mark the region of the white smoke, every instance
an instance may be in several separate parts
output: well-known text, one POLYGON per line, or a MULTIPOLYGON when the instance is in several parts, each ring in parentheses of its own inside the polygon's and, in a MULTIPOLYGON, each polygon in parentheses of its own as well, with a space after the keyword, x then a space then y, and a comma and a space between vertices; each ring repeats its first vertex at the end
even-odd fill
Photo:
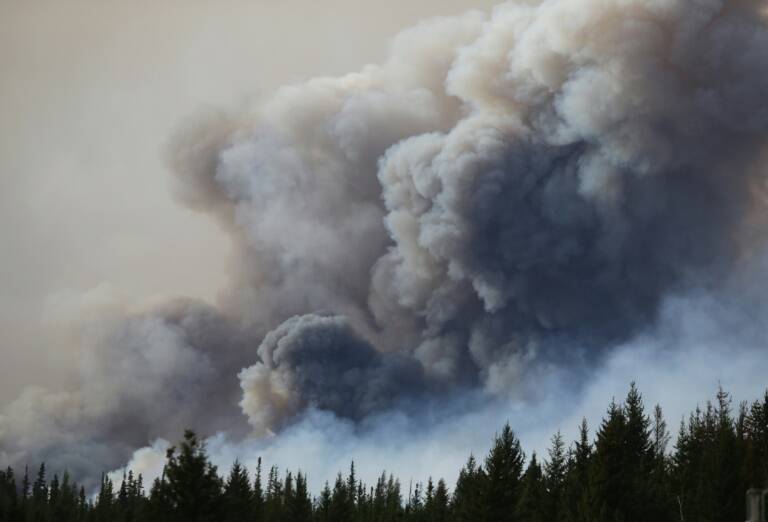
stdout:
MULTIPOLYGON (((222 431, 205 441, 211 458, 223 474, 237 458, 253 474, 261 457, 264 470, 275 464, 281 472, 300 469, 308 475, 312 491, 319 492, 326 480, 332 483, 338 471, 346 471, 354 460, 357 476, 371 484, 386 469, 407 484, 442 477, 451 486, 471 452, 479 458, 486 454, 493 437, 506 421, 511 422, 527 454, 545 455, 552 435, 560 430, 567 441, 577 440, 581 418, 586 417, 593 436, 612 397, 622 401, 628 390, 628 382, 637 381, 647 408, 661 404, 674 441, 678 422, 714 395, 720 385, 731 394, 734 409, 739 402, 755 400, 763 395, 768 364, 764 343, 768 316, 763 309, 756 316, 745 312, 742 305, 701 293, 668 298, 663 305, 658 325, 627 344, 616 347, 602 363, 583 377, 569 369, 554 367, 525 376, 520 385, 527 387, 525 396, 511 400, 493 399, 482 393, 466 394, 451 404, 433 408, 427 406, 415 414, 401 411, 374 414, 357 423, 314 408, 301 413, 297 421, 274 437, 238 439, 222 431)), ((124 469, 132 469, 150 481, 162 473, 168 441, 160 440, 138 451, 120 468, 111 473, 119 481, 124 469)))

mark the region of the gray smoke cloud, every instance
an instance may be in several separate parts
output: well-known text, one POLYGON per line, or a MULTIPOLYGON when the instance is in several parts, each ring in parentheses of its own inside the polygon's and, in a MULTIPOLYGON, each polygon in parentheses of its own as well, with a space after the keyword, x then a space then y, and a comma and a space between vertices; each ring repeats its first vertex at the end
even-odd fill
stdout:
POLYGON ((266 336, 257 353, 262 362, 242 371, 239 376, 244 395, 241 406, 255 427, 279 428, 281 419, 287 416, 295 416, 308 406, 330 411, 344 417, 359 420, 371 412, 385 409, 394 405, 398 397, 415 395, 422 380, 422 367, 413 359, 397 354, 382 354, 366 341, 357 335, 345 319, 337 316, 325 317, 313 314, 291 318, 266 336))
POLYGON ((87 343, 81 362, 81 386, 74 391, 54 392, 39 388, 28 388, 1 413, 0 421, 0 460, 14 464, 45 461, 57 470, 68 469, 75 476, 94 481, 102 470, 119 465, 133 450, 162 433, 176 433, 180 426, 199 426, 203 432, 210 433, 224 425, 235 433, 245 434, 246 422, 239 422, 237 371, 252 360, 247 339, 213 307, 199 302, 179 300, 146 312, 126 317, 105 318, 89 327, 83 339, 87 343))
POLYGON ((702 288, 717 296, 725 278, 760 259, 765 219, 768 67, 768 26, 760 2, 701 0, 552 0, 511 2, 498 6, 489 18, 478 12, 426 22, 395 37, 386 62, 340 78, 319 78, 280 89, 249 114, 214 113, 201 116, 176 135, 167 152, 180 202, 213 217, 232 238, 236 253, 232 280, 218 307, 189 303, 116 320, 86 357, 80 390, 70 394, 27 392, 0 417, 1 460, 18 461, 51 449, 77 462, 71 442, 105 447, 97 465, 128 458, 131 449, 190 425, 208 434, 220 429, 237 433, 246 418, 256 435, 278 434, 314 410, 357 422, 426 398, 436 402, 472 391, 493 401, 532 393, 528 377, 552 372, 577 384, 633 339, 653 328, 669 296, 702 288))

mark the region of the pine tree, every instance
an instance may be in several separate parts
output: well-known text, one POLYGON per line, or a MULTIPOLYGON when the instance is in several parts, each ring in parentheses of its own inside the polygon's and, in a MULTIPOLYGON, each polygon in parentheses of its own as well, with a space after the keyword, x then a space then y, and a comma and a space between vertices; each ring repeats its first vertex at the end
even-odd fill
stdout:
POLYGON ((257 461, 257 467, 254 480, 253 497, 253 503, 252 507, 253 513, 253 518, 254 522, 260 522, 264 520, 264 503, 265 505, 264 493, 262 485, 262 460, 260 456, 257 461))
POLYGON ((22 480, 21 493, 21 507, 26 519, 27 510, 27 506, 28 500, 30 496, 31 486, 29 476, 29 471, 28 466, 25 466, 24 475, 22 480))
POLYGON ((346 485, 346 489, 350 504, 353 511, 356 505, 357 479, 355 469, 354 461, 352 461, 350 465, 350 470, 347 478, 346 485))
POLYGON ((46 480, 46 471, 45 464, 41 463, 35 480, 32 486, 31 506, 28 512, 29 518, 34 522, 45 522, 48 517, 48 488, 46 480))
POLYGON ((654 409, 654 415, 652 431, 652 444, 648 459, 648 484, 647 515, 659 521, 678 521, 679 511, 675 497, 672 493, 673 487, 670 475, 670 461, 667 455, 667 448, 670 438, 660 405, 656 405, 654 409))
POLYGON ((340 472, 336 479, 331 498, 330 509, 330 519, 336 522, 354 522, 354 502, 352 494, 349 489, 349 482, 344 480, 340 472))
POLYGON ((624 454, 625 476, 624 485, 628 488, 625 506, 621 510, 627 522, 643 522, 652 519, 662 522, 665 518, 663 513, 657 512, 652 490, 654 485, 652 474, 655 456, 651 434, 651 422, 645 411, 642 396, 633 381, 624 404, 626 420, 626 446, 624 454))
POLYGON ((501 434, 497 436, 485 463, 485 481, 482 496, 485 511, 483 520, 490 522, 498 522, 513 521, 514 511, 520 496, 520 485, 524 462, 524 456, 520 444, 510 426, 506 424, 502 430, 501 434))
POLYGON ((36 479, 32 487, 32 497, 35 502, 40 505, 47 503, 48 495, 48 489, 46 479, 46 470, 45 465, 43 462, 40 466, 36 479))
POLYGON ((48 489, 48 503, 50 512, 54 511, 59 501, 60 489, 60 485, 58 475, 54 473, 53 479, 50 481, 48 489))
POLYGON ((711 452, 711 480, 715 488, 714 495, 717 505, 713 514, 714 520, 741 520, 745 518, 743 496, 747 486, 742 482, 739 465, 741 449, 731 412, 731 400, 729 394, 720 387, 717 394, 716 419, 715 437, 716 441, 714 447, 715 451, 711 452))
POLYGON ((55 521, 68 522, 74 522, 77 518, 77 493, 75 485, 71 483, 69 474, 66 470, 63 475, 61 484, 59 490, 57 502, 52 506, 53 512, 53 518, 55 521))
POLYGON ((254 517, 253 508, 253 492, 250 485, 250 480, 244 467, 236 460, 233 465, 229 475, 224 486, 223 499, 223 521, 238 522, 244 520, 250 520, 254 517))
POLYGON ((116 517, 114 486, 112 481, 108 476, 103 474, 102 476, 100 489, 94 509, 94 519, 98 522, 112 522, 116 517))
POLYGON ((375 489, 371 495, 371 520, 383 520, 386 508, 386 496, 387 480, 386 473, 383 472, 377 480, 375 489))
POLYGON ((628 505, 625 469, 625 458, 626 418, 623 410, 613 400, 608 410, 608 417, 604 419, 598 432, 595 447, 595 452, 590 471, 590 519, 596 522, 619 520, 624 520, 622 512, 624 506, 628 505))
POLYGON ((319 522, 331 522, 331 500, 332 494, 328 482, 325 482, 324 488, 321 492, 320 496, 316 503, 315 512, 315 519, 319 522))
POLYGON ((174 521, 174 512, 175 508, 171 500, 169 486, 164 471, 162 476, 154 480, 153 484, 150 491, 148 506, 148 512, 150 520, 159 522, 174 521))
POLYGON ((282 517, 283 497, 283 484, 280 479, 278 470, 276 466, 272 466, 268 474, 267 486, 266 490, 264 508, 264 520, 269 521, 274 520, 278 520, 282 517))
POLYGON ((514 520, 521 522, 548 522, 546 510, 546 494, 543 473, 534 453, 522 479, 520 496, 515 510, 516 516, 514 520))
POLYGON ((584 417, 579 428, 579 439, 572 447, 568 461, 568 470, 565 488, 565 505, 562 511, 565 519, 570 522, 586 522, 590 520, 591 514, 591 497, 590 482, 593 454, 593 448, 590 442, 588 424, 584 417))
POLYGON ((434 510, 434 499, 435 489, 433 481, 431 475, 428 479, 426 489, 425 488, 424 507, 425 517, 428 521, 432 518, 432 514, 434 510))
POLYGON ((753 488, 768 488, 768 389, 760 402, 755 400, 750 407, 744 423, 745 431, 745 462, 744 466, 746 483, 753 488))
POLYGON ((544 483, 546 492, 546 496, 544 501, 545 507, 545 519, 549 521, 562 520, 562 512, 565 501, 565 494, 567 467, 565 448, 565 444, 561 433, 558 431, 551 441, 551 446, 548 451, 548 459, 545 463, 544 470, 544 483))
POLYGON ((5 471, 0 471, 0 521, 6 521, 13 522, 20 521, 22 515, 19 503, 15 477, 12 468, 8 467, 5 471))
POLYGON ((428 522, 448 522, 450 514, 449 509, 449 499, 448 490, 445 481, 441 478, 438 482, 435 491, 431 516, 428 522))
POLYGON ((402 505, 403 501, 401 491, 401 485, 398 479, 394 479, 394 475, 390 474, 386 485, 384 521, 394 521, 399 519, 402 515, 402 505))
POLYGON ((79 522, 84 522, 89 512, 90 507, 85 494, 85 489, 81 486, 78 494, 77 503, 77 513, 76 520, 79 522))
POLYGON ((219 511, 221 503, 221 481, 216 472, 216 467, 209 462, 206 452, 205 446, 192 431, 187 430, 178 448, 169 448, 165 473, 167 482, 167 496, 174 513, 174 520, 189 522, 216 522, 219 518, 219 511))
POLYGON ((312 519, 312 506, 308 489, 306 476, 299 471, 296 476, 295 485, 295 492, 292 496, 292 499, 286 509, 286 522, 310 522, 312 519))
POLYGON ((458 522, 475 522, 483 520, 484 513, 483 496, 483 490, 486 478, 484 471, 481 466, 478 466, 473 455, 470 455, 466 465, 460 472, 458 477, 451 504, 451 508, 454 518, 458 522))

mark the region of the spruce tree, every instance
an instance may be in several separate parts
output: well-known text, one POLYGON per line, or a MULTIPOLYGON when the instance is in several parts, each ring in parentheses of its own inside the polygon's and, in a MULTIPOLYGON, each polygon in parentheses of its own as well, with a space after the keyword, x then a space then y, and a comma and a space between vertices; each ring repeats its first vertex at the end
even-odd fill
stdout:
POLYGON ((648 476, 648 506, 647 515, 659 521, 674 521, 679 520, 679 509, 675 497, 672 493, 673 487, 671 476, 670 460, 667 454, 667 448, 670 438, 660 404, 655 406, 652 430, 652 445, 648 460, 649 471, 648 476))
POLYGON ((19 502, 15 477, 12 468, 8 467, 5 471, 0 471, 0 521, 20 522, 22 514, 19 502))
POLYGON ((606 522, 616 520, 624 520, 623 509, 628 503, 628 495, 627 478, 625 474, 625 444, 627 425, 626 417, 623 409, 613 401, 609 406, 607 418, 603 419, 601 426, 597 433, 594 458, 591 465, 589 483, 589 503, 590 515, 588 519, 598 522, 606 522))
POLYGON ((255 474, 253 492, 253 503, 252 507, 253 513, 253 522, 262 522, 264 519, 264 507, 265 501, 262 483, 262 460, 260 456, 257 461, 257 468, 255 474))
POLYGON ((112 522, 116 517, 115 499, 113 482, 107 475, 103 474, 102 476, 100 488, 94 508, 94 520, 97 522, 112 522))
POLYGON ((547 518, 546 508, 546 495, 544 479, 541 467, 537 461, 535 452, 531 458, 530 462, 522 478, 520 496, 515 510, 516 516, 514 520, 521 522, 547 522, 554 519, 547 518))
POLYGON ((744 456, 745 482, 752 488, 768 488, 768 391, 766 391, 761 401, 752 402, 745 420, 745 452, 744 456))
POLYGON ((223 515, 222 520, 226 522, 238 522, 244 520, 251 520, 254 518, 253 507, 253 495, 248 474, 244 467, 236 460, 231 469, 228 477, 224 486, 223 497, 223 515))
POLYGON ((71 483, 70 475, 66 470, 62 478, 57 501, 52 507, 53 511, 53 519, 57 521, 66 522, 74 522, 77 518, 77 493, 75 485, 71 483))
POLYGON ((441 478, 438 482, 434 495, 433 506, 429 522, 448 522, 450 514, 449 509, 449 499, 448 490, 445 481, 441 478))
POLYGON ((493 445, 485 462, 485 479, 482 491, 482 495, 484 515, 483 520, 490 522, 505 522, 514 520, 514 511, 520 496, 520 485, 524 462, 524 455, 519 442, 509 424, 505 424, 500 434, 496 437, 493 445))
POLYGON ((484 507, 483 490, 485 482, 485 474, 481 466, 478 466, 473 455, 470 456, 465 467, 460 471, 454 491, 451 504, 451 511, 456 522, 475 522, 484 520, 484 507))
POLYGON ((295 485, 295 490, 290 503, 287 507, 285 518, 286 522, 310 522, 312 519, 312 506, 307 484, 306 476, 299 471, 296 476, 295 485))
POLYGON ((215 467, 209 462, 204 444, 198 438, 194 432, 187 430, 179 447, 169 449, 165 473, 167 482, 167 497, 174 514, 174 521, 195 522, 214 522, 219 521, 222 484, 215 467))
POLYGON ((336 522, 354 522, 354 506, 353 493, 350 492, 349 485, 349 481, 344 479, 341 473, 338 473, 331 497, 330 508, 330 519, 336 522))
POLYGON ((272 466, 268 474, 267 486, 265 495, 264 512, 264 521, 278 520, 282 517, 283 507, 283 484, 279 476, 277 466, 272 466))
POLYGON ((321 492, 320 497, 317 499, 315 509, 315 519, 319 522, 331 522, 331 503, 332 493, 328 482, 325 482, 324 488, 321 492))
POLYGON ((546 520, 561 520, 565 501, 566 475, 568 470, 567 458, 563 438, 559 430, 552 439, 550 447, 548 451, 548 459, 545 463, 544 468, 544 482, 546 494, 544 501, 545 507, 546 520))
POLYGON ((645 411, 642 396, 633 381, 624 404, 626 420, 626 433, 624 457, 625 470, 626 504, 621 510, 627 522, 644 522, 651 519, 662 521, 666 518, 663 513, 658 512, 653 493, 653 479, 652 474, 655 456, 655 452, 651 435, 651 422, 645 411))

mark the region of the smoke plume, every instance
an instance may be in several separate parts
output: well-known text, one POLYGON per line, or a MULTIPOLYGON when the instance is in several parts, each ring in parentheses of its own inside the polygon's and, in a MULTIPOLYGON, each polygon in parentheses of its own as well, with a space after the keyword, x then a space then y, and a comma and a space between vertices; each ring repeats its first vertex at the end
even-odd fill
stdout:
POLYGON ((442 405, 465 394, 491 402, 537 395, 531 376, 558 375, 560 386, 577 388, 629 346, 664 334, 666 304, 676 295, 704 292, 719 300, 733 275, 762 262, 768 132, 768 24, 757 0, 521 0, 499 5, 489 18, 478 12, 425 22, 396 36, 386 62, 340 78, 320 78, 282 88, 249 114, 222 112, 199 116, 177 134, 167 150, 179 202, 216 220, 231 237, 236 253, 232 280, 217 307, 184 301, 103 324, 84 362, 81 388, 68 394, 28 390, 0 416, 1 460, 15 461, 64 454, 61 466, 116 466, 156 437, 175 437, 184 426, 243 435, 245 428, 260 436, 293 429, 310 411, 356 423, 421 404, 442 405))

